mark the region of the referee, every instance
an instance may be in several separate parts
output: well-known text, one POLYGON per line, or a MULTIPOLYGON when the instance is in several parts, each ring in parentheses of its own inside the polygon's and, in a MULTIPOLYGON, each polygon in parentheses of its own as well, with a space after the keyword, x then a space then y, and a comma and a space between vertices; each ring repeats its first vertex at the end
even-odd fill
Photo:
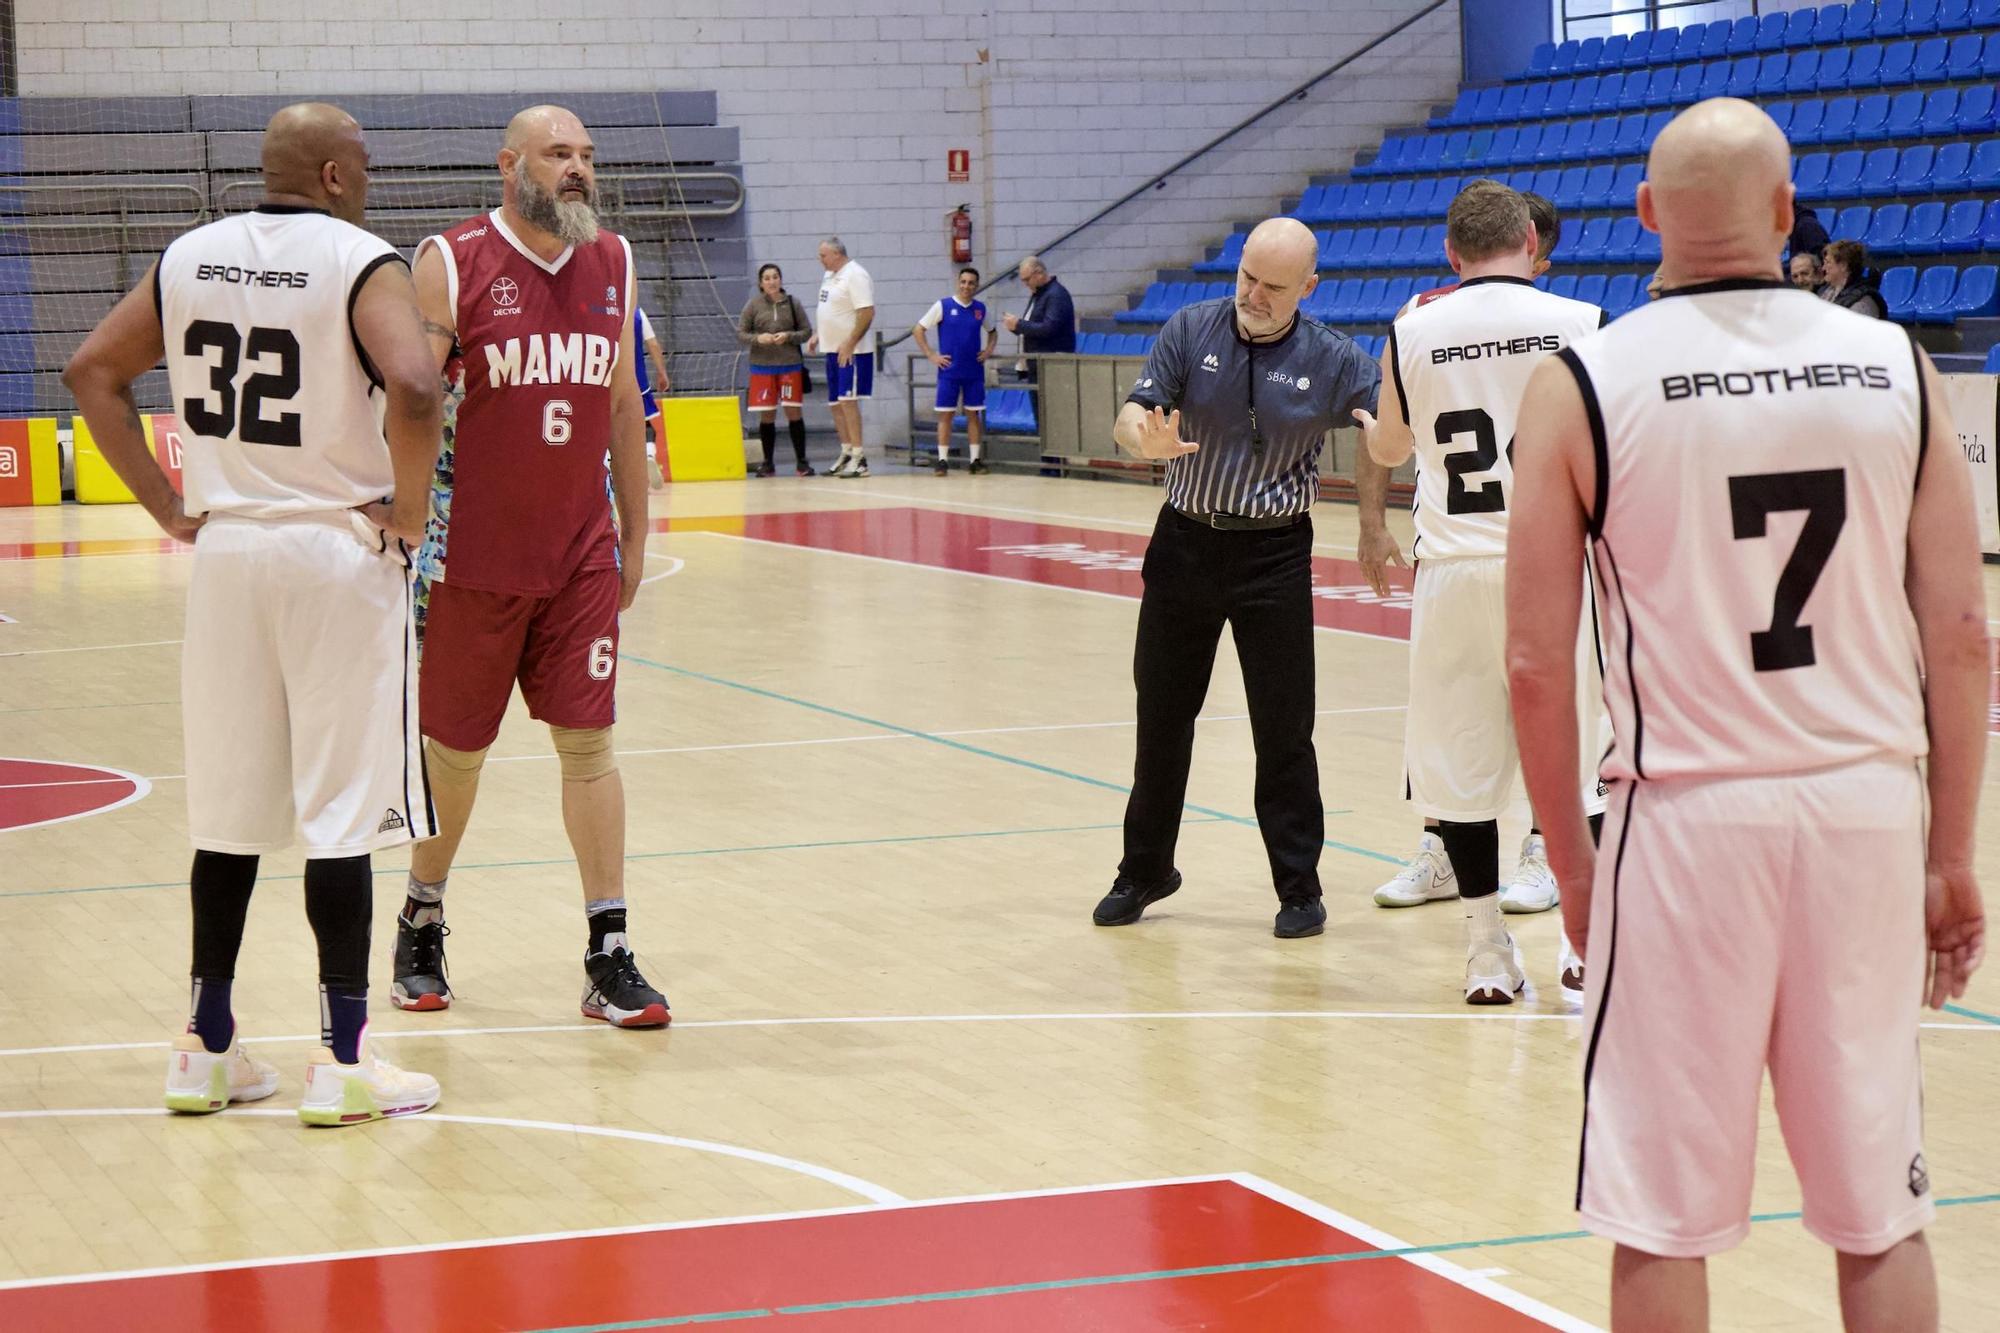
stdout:
POLYGON ((1299 314, 1299 304, 1317 285, 1315 236, 1297 220, 1276 217, 1259 224, 1245 245, 1233 298, 1195 303, 1169 318, 1113 430, 1118 445, 1139 458, 1168 461, 1167 498, 1147 550, 1134 664, 1137 699, 1137 754, 1118 876, 1093 913, 1098 926, 1128 925, 1182 884, 1173 864, 1198 712, 1204 701, 1223 624, 1231 626, 1243 673, 1256 756, 1255 808, 1281 905, 1273 932, 1282 939, 1319 935, 1326 921, 1317 867, 1325 833, 1313 733, 1315 710, 1310 509, 1318 495, 1317 461, 1330 428, 1351 423, 1353 408, 1375 409, 1379 367, 1347 337, 1299 314))

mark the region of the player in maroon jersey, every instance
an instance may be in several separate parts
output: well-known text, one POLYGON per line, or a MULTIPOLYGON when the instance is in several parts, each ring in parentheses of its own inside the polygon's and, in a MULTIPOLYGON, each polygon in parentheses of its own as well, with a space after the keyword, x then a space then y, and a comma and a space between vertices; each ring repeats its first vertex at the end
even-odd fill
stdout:
POLYGON ((518 681, 531 715, 548 724, 562 770, 562 817, 578 861, 589 927, 583 1014, 629 1028, 667 1024, 668 1001, 639 974, 627 939, 623 868, 626 802, 612 747, 619 613, 632 604, 643 574, 648 492, 642 404, 634 373, 633 312, 638 295, 629 244, 596 224, 592 140, 576 116, 562 108, 538 105, 513 118, 499 156, 504 204, 420 244, 415 275, 427 333, 449 384, 462 395, 449 422, 419 571, 425 592, 420 708, 440 832, 412 861, 406 906, 399 919, 393 1000, 402 1009, 447 1008, 442 898, 447 875, 470 816, 480 771, 518 681))

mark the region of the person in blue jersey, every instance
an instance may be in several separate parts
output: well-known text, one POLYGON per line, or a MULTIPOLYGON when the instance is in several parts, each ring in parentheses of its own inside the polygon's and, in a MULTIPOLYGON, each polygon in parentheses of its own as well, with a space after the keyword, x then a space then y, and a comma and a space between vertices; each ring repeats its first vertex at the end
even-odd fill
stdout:
POLYGON ((962 408, 967 418, 969 473, 986 473, 987 469, 981 457, 985 395, 985 363, 997 343, 998 327, 988 322, 986 305, 975 299, 981 277, 977 268, 965 267, 959 270, 953 295, 934 303, 911 331, 921 352, 939 370, 935 402, 937 418, 937 457, 934 470, 939 477, 947 474, 951 426, 954 415, 962 408), (934 350, 928 335, 934 333, 938 341, 934 350))
POLYGON ((657 456, 665 441, 662 416, 656 395, 671 392, 671 382, 665 367, 661 347, 646 312, 634 305, 634 340, 643 350, 643 354, 634 359, 634 369, 642 397, 645 419, 650 432, 646 448, 650 490, 664 491, 665 478, 657 456))

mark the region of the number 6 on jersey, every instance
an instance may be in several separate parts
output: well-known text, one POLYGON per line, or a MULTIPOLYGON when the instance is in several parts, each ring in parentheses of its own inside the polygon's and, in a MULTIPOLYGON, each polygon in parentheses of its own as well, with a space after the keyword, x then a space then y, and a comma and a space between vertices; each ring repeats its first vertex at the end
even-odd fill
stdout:
POLYGON ((572 404, 566 399, 551 399, 545 404, 542 416, 542 437, 545 443, 552 446, 561 446, 568 443, 572 434, 572 404))

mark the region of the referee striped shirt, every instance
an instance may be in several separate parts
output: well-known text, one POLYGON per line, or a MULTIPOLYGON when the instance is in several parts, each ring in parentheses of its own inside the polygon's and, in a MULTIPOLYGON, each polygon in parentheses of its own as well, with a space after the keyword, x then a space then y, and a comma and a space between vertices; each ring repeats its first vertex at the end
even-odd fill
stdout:
POLYGON ((1224 298, 1186 306, 1168 319, 1127 401, 1181 413, 1181 437, 1201 447, 1168 463, 1168 503, 1185 514, 1281 517, 1306 513, 1318 497, 1317 462, 1330 428, 1352 425, 1354 408, 1376 410, 1380 367, 1347 336, 1301 314, 1288 334, 1275 342, 1251 343, 1238 335, 1233 300, 1224 298))

